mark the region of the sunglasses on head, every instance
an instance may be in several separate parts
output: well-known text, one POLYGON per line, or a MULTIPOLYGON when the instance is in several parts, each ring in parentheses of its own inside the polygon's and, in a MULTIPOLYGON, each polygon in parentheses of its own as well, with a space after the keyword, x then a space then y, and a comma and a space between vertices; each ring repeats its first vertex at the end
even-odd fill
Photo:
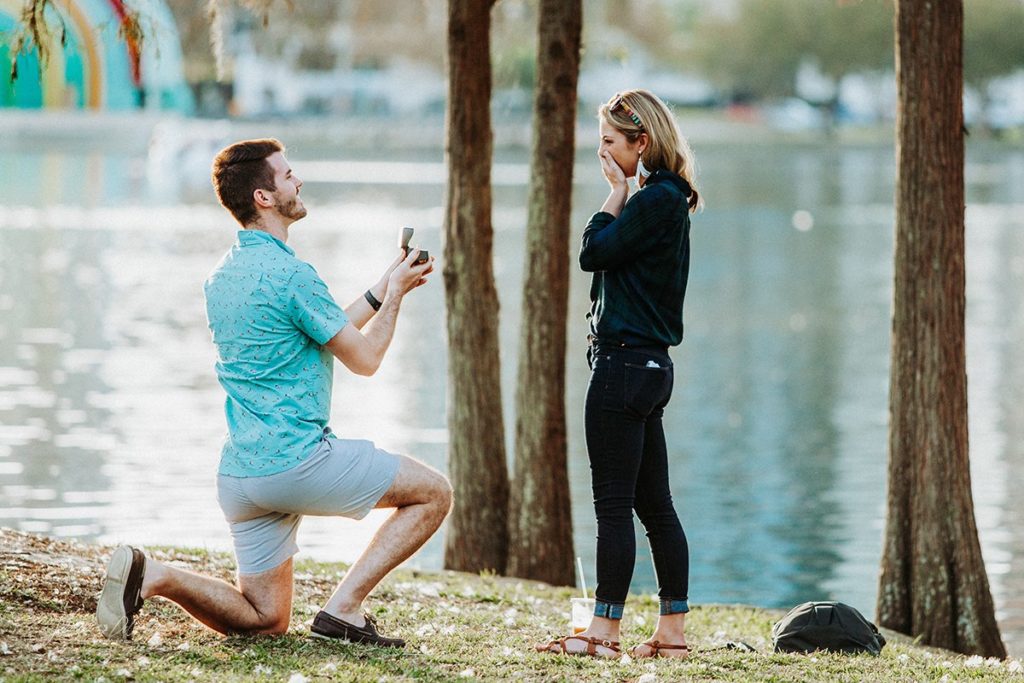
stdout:
POLYGON ((621 108, 626 114, 639 128, 643 129, 644 126, 640 118, 626 102, 621 94, 617 94, 609 107, 609 112, 613 113, 621 108))

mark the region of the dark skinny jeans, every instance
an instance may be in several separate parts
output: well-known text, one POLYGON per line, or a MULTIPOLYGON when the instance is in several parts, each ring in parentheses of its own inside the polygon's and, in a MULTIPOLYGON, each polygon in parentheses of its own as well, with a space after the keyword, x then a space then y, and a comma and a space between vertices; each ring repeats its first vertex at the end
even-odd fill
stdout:
POLYGON ((658 582, 662 615, 687 612, 689 558, 687 541, 673 505, 669 484, 667 454, 662 418, 673 388, 673 366, 666 350, 658 347, 630 348, 603 345, 591 348, 590 361, 592 372, 585 403, 585 431, 591 470, 597 526, 597 579, 595 615, 615 619, 621 618, 635 564, 636 543, 633 522, 633 510, 646 529, 658 582))

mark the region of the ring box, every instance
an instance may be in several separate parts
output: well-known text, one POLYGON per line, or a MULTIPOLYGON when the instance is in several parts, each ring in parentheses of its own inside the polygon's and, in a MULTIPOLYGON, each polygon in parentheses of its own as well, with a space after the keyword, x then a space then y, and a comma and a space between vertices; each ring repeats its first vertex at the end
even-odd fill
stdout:
MULTIPOLYGON (((399 245, 407 257, 411 249, 410 242, 414 233, 414 228, 408 227, 403 227, 400 232, 399 239, 399 245)), ((414 265, 421 265, 425 263, 429 260, 429 254, 427 250, 421 250, 414 265)))

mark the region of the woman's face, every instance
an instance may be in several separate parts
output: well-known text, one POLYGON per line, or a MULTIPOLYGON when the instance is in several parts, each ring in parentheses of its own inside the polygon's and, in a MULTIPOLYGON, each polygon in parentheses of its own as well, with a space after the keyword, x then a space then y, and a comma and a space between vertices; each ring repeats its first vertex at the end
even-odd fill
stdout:
POLYGON ((637 168, 637 162, 646 142, 646 135, 641 134, 636 141, 630 142, 623 133, 603 119, 600 122, 600 141, 598 154, 608 151, 627 177, 635 176, 637 168))

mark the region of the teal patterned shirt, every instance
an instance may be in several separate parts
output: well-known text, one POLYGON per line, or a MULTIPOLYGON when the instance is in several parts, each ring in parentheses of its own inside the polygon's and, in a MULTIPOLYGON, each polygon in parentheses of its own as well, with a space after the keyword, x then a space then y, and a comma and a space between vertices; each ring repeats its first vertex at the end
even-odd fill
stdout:
POLYGON ((330 413, 333 363, 332 354, 322 346, 346 326, 348 319, 312 266, 296 257, 292 249, 265 231, 240 230, 237 239, 204 284, 208 323, 218 352, 217 377, 227 395, 225 404, 228 432, 221 454, 219 474, 241 477, 265 476, 288 470, 312 454, 323 437, 330 413))

